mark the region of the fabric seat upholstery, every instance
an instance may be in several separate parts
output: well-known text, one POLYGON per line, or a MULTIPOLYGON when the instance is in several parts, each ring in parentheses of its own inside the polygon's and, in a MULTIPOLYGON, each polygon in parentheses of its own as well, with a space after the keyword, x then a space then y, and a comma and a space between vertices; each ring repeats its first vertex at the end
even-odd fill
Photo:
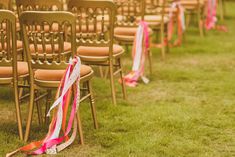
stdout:
MULTIPOLYGON (((17 62, 17 68, 18 76, 20 76, 27 75, 28 73, 28 67, 27 62, 17 62)), ((13 69, 10 65, 10 67, 0 67, 0 78, 8 78, 13 77, 13 69)))
MULTIPOLYGON (((162 16, 160 15, 147 15, 145 16, 144 17, 145 21, 151 26, 152 25, 157 26, 155 25, 160 25, 162 20, 162 16)), ((164 19, 163 20, 165 24, 169 22, 169 17, 168 16, 164 16, 164 19)))
MULTIPOLYGON (((79 48, 78 46, 77 53, 78 55, 89 56, 109 56, 109 47, 94 47, 84 46, 80 46, 79 48)), ((114 54, 119 54, 125 51, 123 49, 121 46, 114 44, 113 47, 113 54, 116 55, 114 54)))
MULTIPOLYGON (((35 73, 34 77, 36 80, 49 81, 60 81, 62 78, 65 72, 65 70, 49 70, 39 69, 35 71, 35 73)), ((91 67, 86 65, 81 65, 80 72, 80 76, 82 77, 88 74, 93 71, 92 70, 91 67)))
MULTIPOLYGON (((134 41, 135 35, 138 27, 116 27, 114 30, 114 37, 118 40, 122 40, 130 42, 134 41)), ((150 28, 148 28, 149 35, 153 34, 152 33, 152 29, 150 28)))

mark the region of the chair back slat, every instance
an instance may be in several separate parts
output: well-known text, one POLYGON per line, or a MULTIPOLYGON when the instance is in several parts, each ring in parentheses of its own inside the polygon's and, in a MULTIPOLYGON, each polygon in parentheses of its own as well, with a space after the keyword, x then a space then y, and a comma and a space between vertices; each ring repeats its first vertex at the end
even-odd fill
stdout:
POLYGON ((20 22, 22 27, 23 35, 23 39, 26 53, 28 61, 31 65, 33 69, 64 69, 67 65, 70 58, 73 57, 76 51, 75 34, 75 18, 73 14, 67 12, 61 11, 54 12, 48 11, 26 11, 21 14, 20 18, 20 22), (66 49, 64 46, 66 43, 66 49))
POLYGON ((90 46, 109 47, 110 55, 111 56, 112 56, 113 46, 113 41, 114 27, 116 12, 116 8, 115 4, 111 1, 105 0, 70 0, 68 4, 68 10, 73 13, 76 17, 76 24, 77 22, 76 29, 76 42, 78 46, 90 46))
POLYGON ((17 57, 16 50, 16 18, 13 12, 12 12, 8 10, 0 10, 0 66, 12 66, 15 61, 16 63, 16 55, 17 57))

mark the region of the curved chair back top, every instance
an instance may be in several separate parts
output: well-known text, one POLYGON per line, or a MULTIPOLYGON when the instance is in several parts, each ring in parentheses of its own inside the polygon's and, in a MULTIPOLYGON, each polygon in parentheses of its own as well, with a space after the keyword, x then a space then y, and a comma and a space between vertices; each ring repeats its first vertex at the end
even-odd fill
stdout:
POLYGON ((23 11, 50 11, 54 10, 61 11, 63 10, 63 4, 61 0, 16 0, 16 4, 19 16, 23 11))
POLYGON ((78 46, 90 46, 109 47, 110 55, 111 56, 112 56, 113 50, 113 45, 114 27, 116 12, 116 8, 115 4, 111 1, 107 0, 70 0, 68 3, 68 10, 73 13, 76 17, 76 42, 78 46))
POLYGON ((0 66, 16 66, 16 63, 15 65, 17 59, 16 48, 16 18, 13 12, 12 12, 8 10, 0 10, 0 66))
POLYGON ((28 62, 31 67, 28 69, 64 69, 66 68, 70 58, 73 57, 76 50, 75 35, 75 19, 74 15, 68 12, 60 11, 53 12, 49 11, 25 11, 20 16, 20 20, 23 37, 24 45, 28 62))

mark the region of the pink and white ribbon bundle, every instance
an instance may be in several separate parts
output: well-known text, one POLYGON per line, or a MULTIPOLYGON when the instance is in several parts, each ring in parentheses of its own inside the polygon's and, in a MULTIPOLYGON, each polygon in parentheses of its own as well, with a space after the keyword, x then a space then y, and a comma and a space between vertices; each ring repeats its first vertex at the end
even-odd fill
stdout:
POLYGON ((170 20, 168 26, 168 41, 170 41, 172 39, 174 28, 173 29, 174 25, 174 10, 177 10, 178 11, 177 15, 178 31, 178 39, 182 38, 183 32, 184 32, 186 28, 185 23, 185 17, 184 8, 181 4, 180 1, 175 1, 177 2, 173 2, 170 9, 169 14, 169 18, 170 20))
POLYGON ((209 30, 215 28, 217 20, 216 15, 217 4, 217 0, 207 0, 207 10, 206 10, 207 12, 205 24, 206 29, 209 30))
POLYGON ((80 68, 81 64, 80 60, 77 56, 76 58, 70 60, 70 62, 62 79, 58 88, 57 95, 58 97, 51 107, 49 111, 47 116, 49 116, 51 111, 54 109, 54 113, 49 128, 48 132, 46 136, 43 140, 39 141, 33 142, 10 153, 5 156, 9 157, 19 152, 24 152, 31 155, 37 155, 45 153, 50 154, 55 154, 59 152, 69 146, 75 140, 77 132, 77 128, 78 122, 77 123, 76 113, 79 106, 80 96, 80 89, 79 85, 80 79, 80 68), (70 100, 72 96, 72 92, 74 94, 73 98, 74 98, 73 102, 70 106, 70 100), (67 122, 67 114, 69 110, 69 106, 71 109, 69 118, 67 122), (72 128, 73 125, 73 131, 70 137, 68 137, 72 128))
POLYGON ((139 26, 137 29, 137 30, 134 41, 132 52, 133 63, 132 67, 132 71, 125 76, 124 77, 125 84, 131 87, 135 87, 138 83, 137 83, 140 77, 146 83, 150 82, 149 81, 144 75, 144 68, 146 56, 148 55, 149 43, 149 38, 148 25, 146 22, 142 21, 140 21, 139 26))

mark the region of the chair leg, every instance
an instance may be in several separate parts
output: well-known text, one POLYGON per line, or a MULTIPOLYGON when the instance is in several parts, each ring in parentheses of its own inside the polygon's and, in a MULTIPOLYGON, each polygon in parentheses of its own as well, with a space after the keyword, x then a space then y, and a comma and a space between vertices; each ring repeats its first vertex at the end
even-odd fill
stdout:
POLYGON ((14 89, 15 104, 16 110, 16 114, 18 126, 18 131, 20 139, 21 140, 23 140, 23 136, 22 121, 20 109, 19 97, 18 90, 18 84, 16 80, 14 80, 14 85, 13 83, 14 89))
POLYGON ((102 66, 99 66, 100 77, 103 78, 104 78, 104 75, 102 66))
POLYGON ((83 134, 81 121, 79 111, 79 110, 78 108, 76 116, 78 124, 78 128, 80 140, 80 144, 83 145, 84 145, 84 139, 83 134))
POLYGON ((52 91, 51 90, 47 90, 47 94, 48 93, 46 100, 47 98, 46 104, 45 113, 44 117, 45 125, 49 124, 49 117, 47 117, 47 114, 50 108, 50 107, 52 100, 52 91))
POLYGON ((109 72, 109 68, 105 67, 105 73, 104 78, 107 79, 108 77, 109 72))
POLYGON ((152 74, 152 54, 150 49, 148 49, 148 57, 149 67, 150 77, 152 74))
POLYGON ((219 0, 219 9, 220 15, 220 19, 223 23, 224 19, 224 4, 223 0, 219 0))
MULTIPOLYGON (((35 102, 36 104, 38 117, 38 121, 40 126, 43 124, 42 113, 41 104, 40 106, 39 100, 35 102)), ((35 97, 37 98, 39 95, 37 89, 35 92, 35 97)))
POLYGON ((164 25, 162 22, 161 27, 161 31, 160 29, 161 33, 161 40, 162 48, 161 49, 162 59, 165 60, 165 52, 166 54, 165 49, 165 41, 164 37, 165 39, 164 30, 164 25))
POLYGON ((204 27, 203 20, 201 12, 201 10, 199 10, 198 13, 198 25, 200 33, 200 36, 203 37, 204 37, 204 27))
POLYGON ((186 15, 186 28, 188 28, 191 21, 191 14, 189 13, 187 14, 186 15))
POLYGON ((25 134, 24 141, 27 142, 27 139, 28 141, 31 126, 33 113, 34 105, 34 91, 35 93, 34 89, 33 84, 30 84, 30 95, 29 106, 28 117, 27 121, 25 134))
POLYGON ((110 74, 110 81, 111 87, 112 101, 115 106, 116 104, 116 95, 115 91, 114 76, 113 68, 113 64, 110 60, 109 70, 110 74))
POLYGON ((167 25, 165 25, 164 30, 165 35, 164 33, 165 37, 164 35, 164 42, 166 42, 166 53, 169 53, 170 51, 169 43, 168 38, 168 34, 167 25))
POLYGON ((94 124, 94 128, 97 129, 98 129, 98 126, 96 113, 95 102, 94 98, 91 84, 90 80, 88 81, 87 82, 88 94, 90 94, 89 100, 90 102, 92 114, 92 116, 94 124))
POLYGON ((118 59, 119 68, 121 69, 120 72, 121 83, 122 87, 123 99, 126 100, 127 98, 126 90, 126 86, 124 82, 124 78, 122 65, 121 58, 118 59))

